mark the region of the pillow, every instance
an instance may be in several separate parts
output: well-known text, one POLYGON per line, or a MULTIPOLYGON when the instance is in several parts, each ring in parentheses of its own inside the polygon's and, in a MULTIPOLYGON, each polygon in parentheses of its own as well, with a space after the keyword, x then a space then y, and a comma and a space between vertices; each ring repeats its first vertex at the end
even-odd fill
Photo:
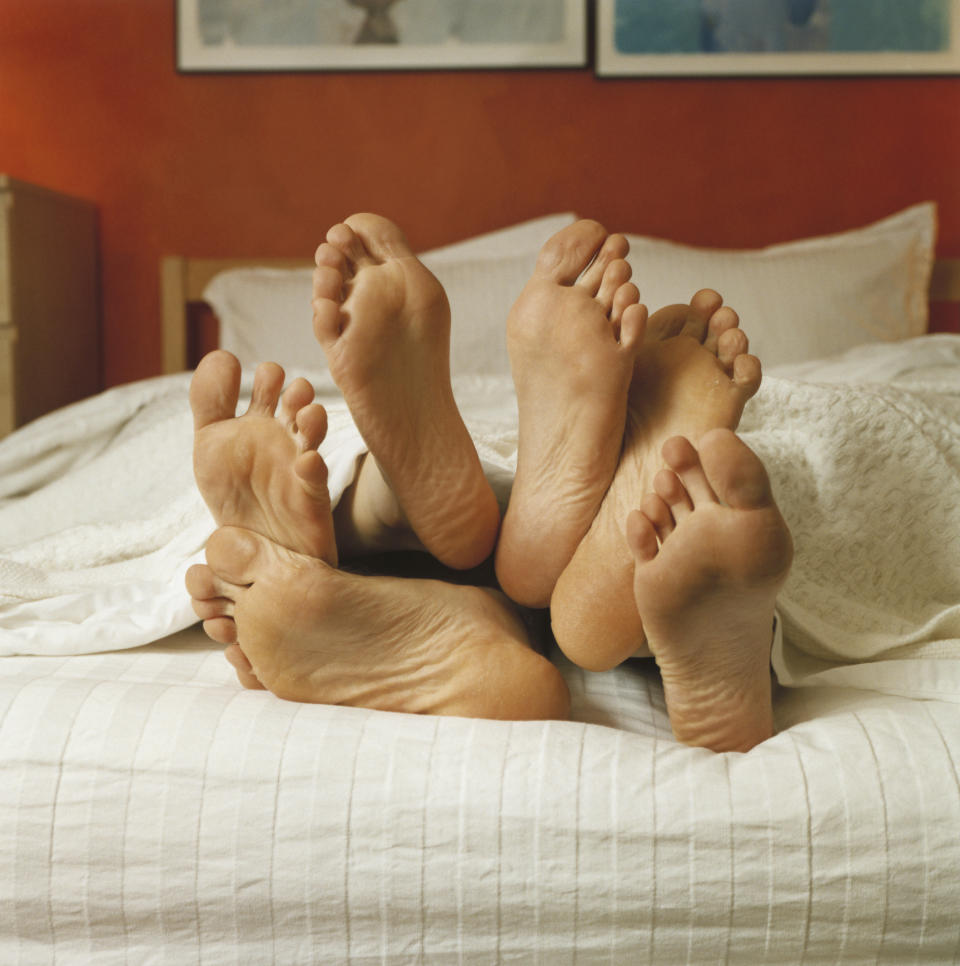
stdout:
MULTIPOLYGON (((537 219, 423 253, 421 258, 446 288, 452 311, 451 370, 456 375, 478 373, 510 373, 503 332, 508 311, 531 273, 538 253, 547 238, 576 219, 573 214, 560 214, 537 219)), ((245 369, 267 359, 279 362, 290 371, 326 369, 323 353, 312 334, 311 269, 243 268, 219 273, 208 285, 203 295, 220 319, 220 345, 237 355, 245 369)))
MULTIPOLYGON (((924 202, 861 229, 750 250, 730 250, 699 248, 632 234, 630 259, 642 299, 652 310, 674 302, 685 302, 701 287, 715 287, 739 313, 753 350, 769 371, 774 367, 832 356, 857 345, 908 338, 926 332, 928 290, 934 255, 936 205, 924 202)), ((503 331, 507 312, 531 273, 540 247, 548 237, 575 219, 571 213, 545 217, 424 253, 421 257, 446 288, 452 309, 451 368, 454 375, 510 373, 503 331)), ((313 338, 311 319, 311 271, 256 268, 221 272, 204 293, 221 321, 221 345, 236 354, 246 368, 266 359, 276 360, 290 370, 325 370, 324 354, 313 338)))
POLYGON ((927 331, 928 288, 933 265, 936 228, 936 204, 924 202, 861 229, 749 250, 722 250, 691 247, 648 237, 628 235, 631 246, 630 260, 642 300, 652 309, 675 302, 686 302, 699 288, 713 287, 737 310, 751 346, 769 371, 771 367, 826 357, 860 344, 905 339, 927 331))

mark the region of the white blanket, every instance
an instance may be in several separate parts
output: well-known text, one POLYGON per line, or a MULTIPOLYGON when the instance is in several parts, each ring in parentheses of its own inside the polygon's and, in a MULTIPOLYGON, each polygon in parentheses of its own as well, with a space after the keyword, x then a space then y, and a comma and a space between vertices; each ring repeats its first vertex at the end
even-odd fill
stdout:
MULTIPOLYGON (((769 377, 746 413, 741 432, 767 463, 798 548, 794 569, 780 601, 785 634, 772 659, 780 681, 790 685, 826 683, 960 701, 960 515, 960 338, 941 336, 855 350, 842 358, 769 377)), ((0 443, 0 654, 71 654, 136 647, 194 622, 183 586, 184 570, 199 558, 213 524, 193 485, 190 462, 191 432, 186 396, 188 377, 180 374, 121 387, 41 419, 0 443)), ((502 498, 515 465, 516 437, 515 403, 508 379, 474 377, 457 385, 458 398, 485 464, 502 498)), ((363 445, 340 401, 324 394, 332 429, 321 450, 331 470, 331 493, 336 499, 351 478, 363 445)))

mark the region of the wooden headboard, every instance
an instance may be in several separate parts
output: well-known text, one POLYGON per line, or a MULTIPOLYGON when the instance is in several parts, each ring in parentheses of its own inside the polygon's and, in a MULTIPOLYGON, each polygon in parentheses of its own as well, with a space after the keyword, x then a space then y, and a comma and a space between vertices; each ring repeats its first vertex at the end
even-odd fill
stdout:
MULTIPOLYGON (((275 268, 309 268, 313 263, 302 258, 233 259, 217 258, 193 258, 182 256, 166 256, 161 261, 161 294, 163 349, 163 373, 171 373, 193 368, 205 352, 216 345, 216 319, 203 300, 204 289, 218 272, 234 268, 264 267, 275 268)), ((960 332, 960 257, 936 260, 930 286, 930 331, 960 332)))

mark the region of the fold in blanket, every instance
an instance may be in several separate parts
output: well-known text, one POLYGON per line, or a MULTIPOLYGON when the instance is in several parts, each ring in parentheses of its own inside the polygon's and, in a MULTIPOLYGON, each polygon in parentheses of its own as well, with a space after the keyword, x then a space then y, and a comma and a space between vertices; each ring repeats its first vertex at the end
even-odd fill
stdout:
MULTIPOLYGON (((784 636, 773 652, 773 666, 783 685, 831 684, 960 701, 960 470, 960 338, 940 335, 889 346, 871 346, 767 380, 745 414, 740 432, 766 463, 796 544, 795 567, 778 603, 784 636)), ((183 584, 184 570, 199 558, 214 524, 194 487, 191 470, 191 422, 187 401, 188 375, 177 375, 121 387, 39 420, 0 443, 0 653, 68 654, 135 647, 194 622, 183 584)), ((501 501, 506 499, 516 458, 516 409, 509 378, 475 377, 457 384, 458 400, 501 501)), ((332 497, 336 500, 351 480, 364 445, 340 400, 321 397, 330 414, 330 432, 320 451, 329 465, 332 497)))

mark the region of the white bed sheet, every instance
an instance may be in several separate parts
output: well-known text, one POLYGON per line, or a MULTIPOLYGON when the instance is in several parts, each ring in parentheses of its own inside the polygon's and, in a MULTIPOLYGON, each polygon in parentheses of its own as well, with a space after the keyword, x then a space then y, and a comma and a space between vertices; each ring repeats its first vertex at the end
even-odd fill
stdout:
POLYGON ((79 657, 10 657, 0 662, 0 959, 5 964, 262 963, 544 963, 948 963, 960 956, 957 873, 960 868, 960 707, 849 690, 803 689, 779 694, 779 735, 747 755, 714 755, 673 742, 657 677, 640 661, 603 675, 583 672, 558 659, 572 690, 575 722, 512 723, 420 717, 278 701, 267 693, 239 691, 219 651, 190 629, 160 643, 135 650, 79 657))
MULTIPOLYGON (((853 569, 826 608, 817 608, 829 561, 799 562, 780 602, 786 633, 774 667, 792 687, 777 694, 778 735, 746 755, 717 755, 678 746, 671 736, 656 675, 641 661, 595 676, 557 659, 574 693, 573 722, 507 723, 427 718, 291 703, 239 689, 220 652, 194 628, 168 633, 191 622, 180 578, 213 526, 189 480, 190 429, 183 376, 122 388, 41 421, 0 446, 0 654, 0 821, 0 963, 438 963, 956 962, 960 955, 960 632, 956 629, 957 533, 960 338, 938 337, 867 349, 805 371, 780 372, 748 410, 743 432, 765 457, 800 546, 834 556, 865 533, 862 519, 833 518, 831 480, 846 440, 882 424, 893 454, 922 469, 934 522, 917 542, 889 540, 905 519, 869 528, 885 555, 883 606, 865 614, 860 602, 878 595, 853 569), (113 492, 125 509, 116 517, 98 515, 99 475, 132 464, 136 467, 113 492), (925 582, 923 548, 936 549, 937 594, 925 582), (791 436, 802 409, 817 414, 812 427, 791 436), (847 627, 844 599, 864 623, 847 627), (106 589, 117 604, 99 619, 106 589)), ((516 446, 511 397, 477 378, 458 388, 484 462, 503 494, 516 446)), ((349 422, 336 415, 325 455, 341 488, 360 449, 349 422)), ((857 449, 846 472, 873 481, 897 466, 876 446, 875 466, 857 449)))

